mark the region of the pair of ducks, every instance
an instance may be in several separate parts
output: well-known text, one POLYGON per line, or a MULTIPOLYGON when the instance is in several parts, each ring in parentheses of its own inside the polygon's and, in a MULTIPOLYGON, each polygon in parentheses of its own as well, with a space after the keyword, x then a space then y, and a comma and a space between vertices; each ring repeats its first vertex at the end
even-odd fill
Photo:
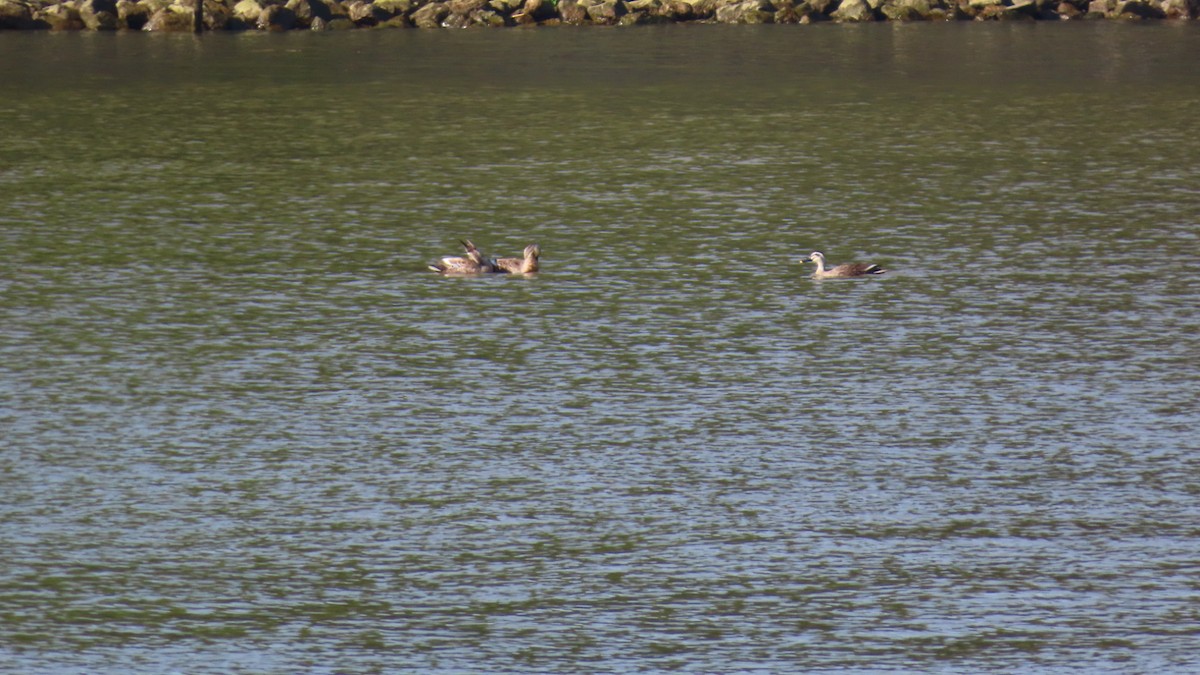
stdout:
MULTIPOLYGON (((446 275, 486 274, 491 273, 530 274, 537 272, 540 247, 535 243, 524 248, 524 258, 505 258, 491 259, 482 254, 470 240, 461 240, 467 255, 460 257, 445 257, 429 266, 431 270, 446 275)), ((821 252, 813 252, 800 263, 812 262, 817 266, 812 278, 846 278, 882 274, 888 272, 876 264, 862 263, 844 263, 827 269, 824 256, 821 252)))
POLYGON ((494 273, 531 274, 538 272, 539 266, 540 248, 536 243, 525 247, 522 258, 488 258, 469 240, 460 240, 467 254, 460 257, 445 257, 438 261, 429 265, 430 270, 446 275, 473 275, 494 273))

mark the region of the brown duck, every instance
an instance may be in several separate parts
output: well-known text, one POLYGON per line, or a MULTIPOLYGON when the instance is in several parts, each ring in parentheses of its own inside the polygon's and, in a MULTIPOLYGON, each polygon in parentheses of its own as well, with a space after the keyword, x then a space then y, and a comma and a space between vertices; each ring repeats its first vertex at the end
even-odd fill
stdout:
POLYGON ((483 274, 502 271, 498 269, 496 261, 488 258, 480 252, 470 240, 459 240, 466 250, 466 255, 459 257, 444 257, 440 260, 429 265, 429 269, 444 275, 464 275, 483 274))
POLYGON ((814 262, 817 270, 813 273, 812 278, 844 278, 883 274, 888 271, 875 264, 861 263, 845 263, 826 269, 824 255, 819 252, 812 252, 808 258, 801 260, 801 263, 814 262))
POLYGON ((525 247, 523 253, 523 258, 517 258, 513 257, 505 258, 500 258, 494 261, 497 272, 507 272, 511 274, 532 274, 538 272, 539 268, 540 247, 536 244, 532 244, 525 247))

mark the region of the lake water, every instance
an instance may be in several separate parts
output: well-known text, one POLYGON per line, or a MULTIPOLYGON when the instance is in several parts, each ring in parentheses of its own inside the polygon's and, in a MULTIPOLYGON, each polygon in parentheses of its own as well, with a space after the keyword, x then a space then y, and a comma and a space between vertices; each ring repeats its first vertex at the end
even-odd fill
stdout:
POLYGON ((0 34, 0 671, 27 673, 706 672, 1195 672, 1200 666, 1200 193, 1200 23, 718 26, 264 35, 0 34), (539 242, 544 272, 535 277, 442 278, 423 269, 467 237, 499 255, 539 242), (882 278, 813 281, 798 261, 812 251, 889 267, 882 278))

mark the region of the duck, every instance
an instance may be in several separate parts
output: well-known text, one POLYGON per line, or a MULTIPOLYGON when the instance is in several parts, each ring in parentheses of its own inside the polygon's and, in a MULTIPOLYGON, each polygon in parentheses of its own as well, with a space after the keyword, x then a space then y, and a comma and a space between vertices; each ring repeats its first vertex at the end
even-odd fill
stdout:
POLYGON ((497 272, 507 272, 511 274, 532 274, 538 272, 539 268, 540 247, 536 244, 530 244, 524 248, 523 254, 523 258, 517 258, 513 257, 505 258, 500 258, 494 261, 497 272))
POLYGON ((429 269, 444 275, 464 275, 483 274, 501 271, 496 267, 496 261, 486 257, 470 240, 459 240, 466 252, 466 256, 456 257, 444 257, 438 261, 429 265, 429 269))
POLYGON ((814 252, 800 262, 814 262, 817 270, 813 273, 812 278, 844 278, 883 274, 888 271, 876 264, 864 263, 843 263, 828 269, 825 268, 825 256, 820 252, 814 252))

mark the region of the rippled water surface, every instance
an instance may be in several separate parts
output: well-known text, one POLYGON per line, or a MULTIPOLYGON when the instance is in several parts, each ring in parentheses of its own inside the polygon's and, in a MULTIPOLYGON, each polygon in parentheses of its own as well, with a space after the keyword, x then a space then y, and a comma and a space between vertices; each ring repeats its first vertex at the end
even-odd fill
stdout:
POLYGON ((1200 667, 1200 409, 1200 136, 1200 36, 1195 25, 674 26, 666 28, 202 36, 0 34, 0 481, 0 670, 28 673, 445 672, 1193 672, 1200 667), (504 256, 538 241, 544 269, 538 277, 441 278, 423 269, 466 237, 504 256), (811 251, 888 266, 890 274, 865 280, 812 281, 797 261, 811 251))

